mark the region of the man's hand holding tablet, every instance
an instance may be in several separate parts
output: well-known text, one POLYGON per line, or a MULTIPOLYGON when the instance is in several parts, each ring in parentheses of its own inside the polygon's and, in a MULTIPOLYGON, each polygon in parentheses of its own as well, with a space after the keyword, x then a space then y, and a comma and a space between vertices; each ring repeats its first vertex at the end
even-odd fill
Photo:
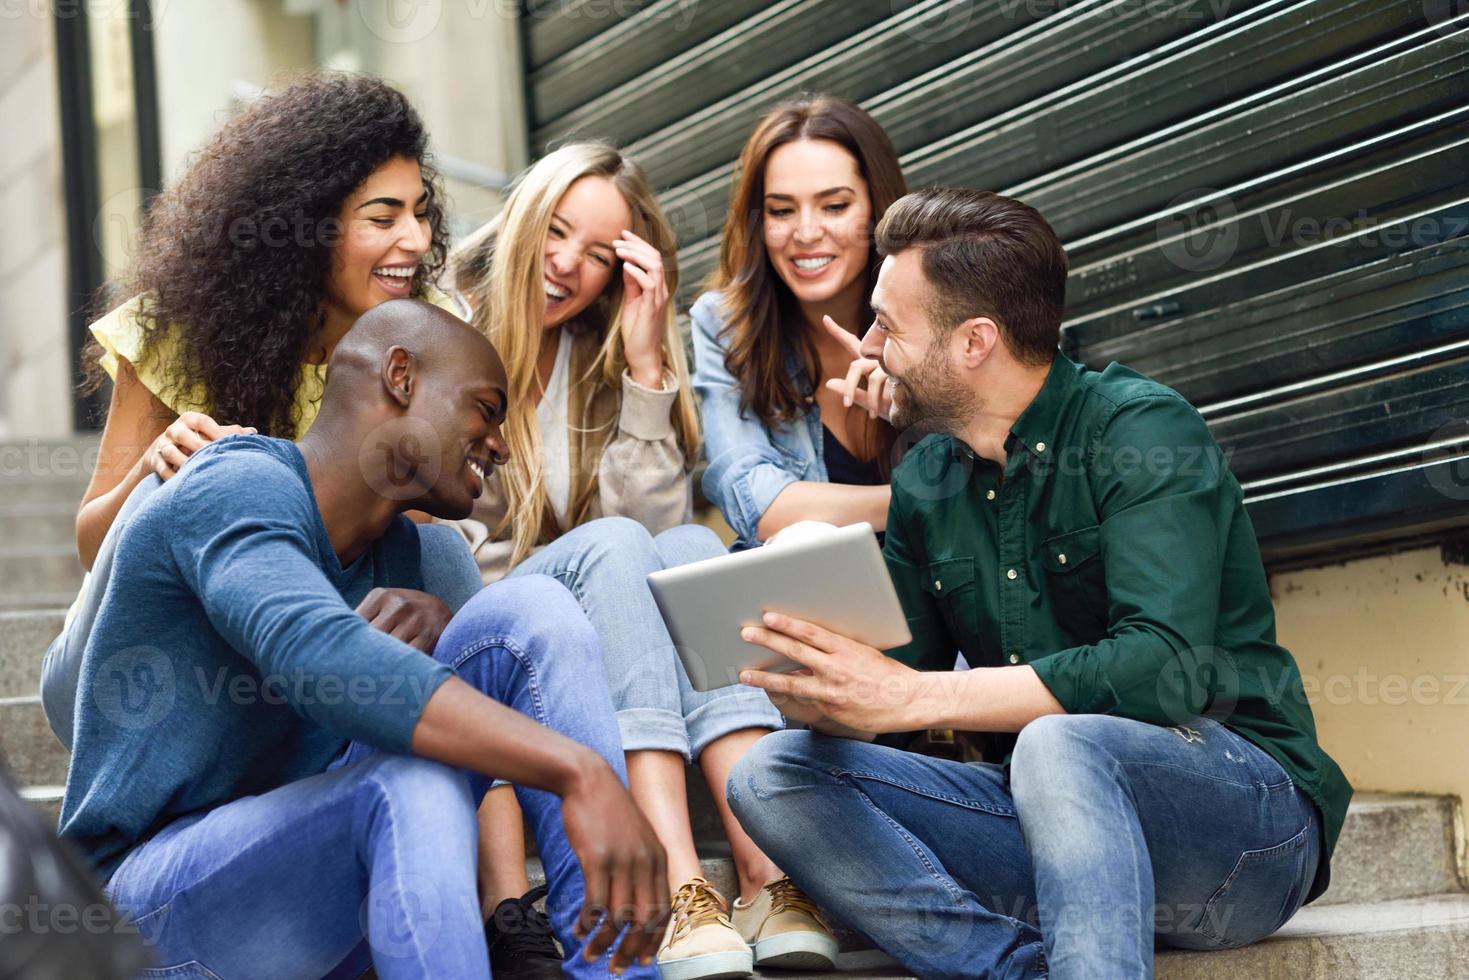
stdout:
MULTIPOLYGON (((771 613, 842 637, 883 659, 879 650, 909 643, 911 634, 871 527, 865 523, 839 528, 817 522, 803 522, 790 526, 766 546, 651 573, 647 579, 694 690, 707 691, 737 683, 746 670, 766 676, 808 669, 806 663, 768 644, 746 642, 740 635, 745 627, 768 629, 764 617, 771 613)), ((787 716, 804 722, 799 705, 788 705, 787 716)))
POLYGON ((766 690, 775 706, 789 718, 827 734, 871 740, 874 735, 923 727, 915 723, 936 693, 932 689, 942 675, 919 672, 886 656, 882 651, 813 624, 776 613, 766 613, 762 626, 743 628, 741 638, 801 664, 802 670, 784 673, 749 670, 741 672, 740 683, 766 690))

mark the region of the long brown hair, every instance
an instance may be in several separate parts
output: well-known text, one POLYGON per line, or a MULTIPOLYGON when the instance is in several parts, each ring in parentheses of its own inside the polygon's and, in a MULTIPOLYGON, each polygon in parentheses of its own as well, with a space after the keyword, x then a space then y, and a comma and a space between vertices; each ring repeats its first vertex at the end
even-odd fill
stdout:
MULTIPOLYGON (((798 344, 809 385, 819 382, 819 357, 814 343, 806 331, 792 332, 785 325, 798 319, 797 300, 774 270, 765 249, 763 231, 766 164, 778 147, 800 140, 828 140, 841 146, 854 157, 871 198, 871 218, 874 226, 894 201, 906 194, 906 186, 892 141, 873 117, 849 100, 828 96, 804 96, 777 105, 760 121, 742 151, 722 236, 719 266, 708 286, 721 292, 727 322, 722 335, 727 350, 725 364, 741 386, 741 411, 756 416, 767 426, 787 422, 803 414, 809 401, 785 367, 789 346, 798 344)), ((863 294, 862 324, 870 322, 872 315, 867 303, 880 259, 872 241, 863 294)))

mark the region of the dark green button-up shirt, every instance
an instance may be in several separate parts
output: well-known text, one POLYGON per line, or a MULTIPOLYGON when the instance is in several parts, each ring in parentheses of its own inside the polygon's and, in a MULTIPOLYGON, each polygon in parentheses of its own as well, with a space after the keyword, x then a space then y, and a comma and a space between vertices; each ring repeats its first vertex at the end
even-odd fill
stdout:
POLYGON ((1352 790, 1341 771, 1317 744, 1314 721, 1293 656, 1275 642, 1275 616, 1257 544, 1238 484, 1202 418, 1179 394, 1118 364, 1096 373, 1058 354, 1041 391, 1012 428, 1003 470, 950 436, 929 436, 913 448, 896 470, 884 552, 914 638, 889 654, 919 669, 950 669, 957 649, 972 667, 1029 664, 1068 713, 1110 714, 1171 727, 1203 714, 1223 723, 1272 756, 1321 810, 1326 852, 1311 897, 1326 887, 1329 857, 1342 825, 1352 790))

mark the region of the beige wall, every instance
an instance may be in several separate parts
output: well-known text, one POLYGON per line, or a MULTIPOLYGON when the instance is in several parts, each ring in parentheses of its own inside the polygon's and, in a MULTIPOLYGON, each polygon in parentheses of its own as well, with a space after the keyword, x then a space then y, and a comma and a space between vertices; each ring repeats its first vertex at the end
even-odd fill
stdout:
POLYGON ((190 154, 208 139, 228 116, 236 82, 262 87, 278 75, 311 67, 315 61, 312 17, 287 13, 283 0, 210 0, 206 4, 187 0, 154 0, 155 32, 155 58, 160 108, 163 170, 166 183, 177 176, 190 154))
MULTIPOLYGON (((434 152, 512 176, 526 165, 523 83, 515 5, 504 0, 479 3, 431 3, 386 5, 378 0, 341 6, 326 5, 318 1, 319 59, 329 66, 370 71, 392 81, 410 97, 425 119, 434 152)), ((446 179, 455 233, 464 234, 499 212, 500 194, 450 176, 446 179)))
MULTIPOLYGON (((1334 756, 1358 790, 1443 794, 1469 799, 1469 567, 1445 564, 1436 548, 1275 576, 1272 582, 1281 641, 1295 653, 1304 675, 1324 748, 1334 756)), ((1461 872, 1469 876, 1464 857, 1469 848, 1461 827, 1461 872)))
MULTIPOLYGON (((430 127, 434 151, 511 174, 524 166, 522 83, 513 3, 399 5, 318 0, 152 0, 164 181, 172 180, 225 119, 240 91, 263 86, 282 75, 320 64, 377 72, 402 87, 415 101, 430 127), (432 18, 401 23, 381 20, 389 9, 432 18)), ((6 379, 0 395, 0 438, 64 436, 72 431, 69 345, 67 339, 66 240, 53 19, 26 5, 0 21, 0 142, 0 208, 26 235, 0 237, 0 375, 6 379)), ((88 218, 112 275, 122 270, 140 217, 132 123, 125 95, 130 89, 127 58, 107 57, 96 67, 102 213, 88 218)), ((453 179, 447 182, 457 230, 465 230, 488 218, 498 208, 499 195, 453 179)), ((126 21, 104 24, 105 16, 92 24, 99 38, 111 30, 126 36, 126 21)))
POLYGON ((5 380, 0 396, 0 438, 27 436, 54 437, 68 435, 73 428, 67 339, 65 225, 53 24, 50 18, 23 14, 0 21, 0 132, 0 212, 13 233, 0 236, 0 374, 5 380))

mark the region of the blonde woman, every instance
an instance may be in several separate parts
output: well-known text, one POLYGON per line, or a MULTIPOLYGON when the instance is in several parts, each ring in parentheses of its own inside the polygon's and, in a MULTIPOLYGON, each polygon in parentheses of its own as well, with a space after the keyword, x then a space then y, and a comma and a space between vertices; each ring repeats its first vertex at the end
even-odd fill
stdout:
MULTIPOLYGON (((724 553, 713 531, 691 524, 691 470, 699 450, 699 430, 683 346, 670 303, 677 282, 673 236, 644 175, 634 163, 604 143, 576 143, 552 152, 521 175, 501 214, 459 247, 450 261, 456 285, 505 361, 511 407, 504 430, 511 460, 492 474, 471 520, 461 523, 487 582, 527 573, 551 574, 575 594, 599 633, 627 759, 630 788, 667 851, 675 908, 657 961, 666 980, 748 975, 755 964, 830 967, 837 945, 811 906, 744 833, 725 802, 724 787, 732 767, 758 739, 783 723, 764 693, 734 686, 702 694, 691 689, 645 581, 649 572, 724 553), (684 778, 686 761, 699 761, 716 800, 739 874, 742 903, 737 930, 726 900, 703 877, 693 841, 684 778)), ((530 907, 520 816, 513 796, 498 788, 482 807, 482 895, 492 913, 488 929, 495 976, 559 976, 545 923, 530 907)))

